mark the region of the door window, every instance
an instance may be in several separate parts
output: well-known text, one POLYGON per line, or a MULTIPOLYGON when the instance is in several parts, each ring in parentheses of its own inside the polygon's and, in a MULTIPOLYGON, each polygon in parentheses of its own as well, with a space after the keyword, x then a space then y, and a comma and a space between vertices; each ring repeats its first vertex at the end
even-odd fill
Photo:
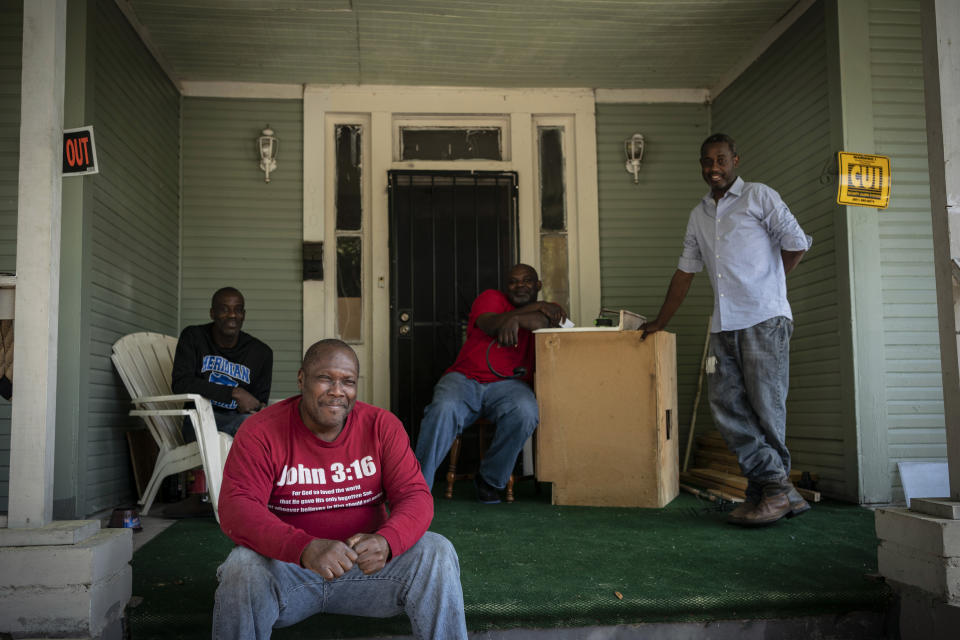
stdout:
POLYGON ((441 161, 458 160, 502 160, 502 136, 500 127, 463 128, 459 127, 400 127, 400 154, 402 160, 437 160, 441 161))
POLYGON ((362 342, 363 313, 362 282, 362 156, 362 126, 352 124, 341 124, 335 126, 336 175, 335 179, 336 233, 337 327, 340 338, 348 342, 362 342))
POLYGON ((542 299, 561 304, 569 313, 570 307, 568 264, 568 241, 566 211, 566 196, 564 179, 563 126, 539 126, 537 130, 539 169, 539 194, 541 226, 540 231, 540 241, 541 279, 543 283, 542 299))

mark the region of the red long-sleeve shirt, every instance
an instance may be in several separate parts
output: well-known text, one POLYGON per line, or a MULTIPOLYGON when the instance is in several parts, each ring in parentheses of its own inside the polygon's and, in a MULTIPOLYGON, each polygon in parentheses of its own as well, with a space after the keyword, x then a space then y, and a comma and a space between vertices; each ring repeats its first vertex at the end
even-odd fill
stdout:
POLYGON ((433 501, 400 420, 389 412, 357 401, 337 439, 328 443, 315 436, 304 424, 299 413, 300 395, 262 410, 244 422, 233 443, 225 467, 219 502, 220 527, 233 541, 268 557, 298 564, 303 550, 313 538, 345 540, 355 533, 378 533, 386 539, 395 557, 418 541, 433 520, 433 501))

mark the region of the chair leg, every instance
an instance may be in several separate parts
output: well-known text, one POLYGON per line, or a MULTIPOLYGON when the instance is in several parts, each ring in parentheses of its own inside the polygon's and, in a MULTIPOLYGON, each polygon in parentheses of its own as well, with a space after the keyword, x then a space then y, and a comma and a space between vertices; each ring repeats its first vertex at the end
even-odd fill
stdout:
POLYGON ((514 502, 514 494, 513 490, 515 477, 514 478, 514 474, 510 474, 506 488, 506 496, 505 500, 508 504, 514 502))
POLYGON ((446 499, 451 499, 453 494, 453 488, 456 477, 456 467, 460 451, 462 438, 459 434, 455 439, 451 447, 449 454, 450 463, 446 477, 447 483, 445 494, 446 499))
POLYGON ((139 502, 141 506, 140 514, 144 516, 148 514, 164 479, 168 476, 201 466, 202 462, 196 443, 192 443, 172 450, 162 450, 158 455, 153 472, 142 497, 139 502))
MULTIPOLYGON (((158 466, 156 471, 152 475, 139 502, 140 506, 140 515, 147 516, 163 480, 166 476, 160 470, 161 467, 158 466)), ((158 459, 158 463, 161 461, 158 459)))

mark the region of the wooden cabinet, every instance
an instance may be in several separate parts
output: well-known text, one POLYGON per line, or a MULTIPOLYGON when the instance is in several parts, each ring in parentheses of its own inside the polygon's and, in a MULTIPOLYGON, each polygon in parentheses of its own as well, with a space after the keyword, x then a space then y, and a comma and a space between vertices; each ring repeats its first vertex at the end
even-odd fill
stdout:
POLYGON ((535 333, 537 366, 535 384, 540 414, 537 436, 536 478, 552 483, 552 504, 572 505, 638 507, 663 507, 679 494, 679 482, 675 334, 660 331, 641 341, 641 331, 587 329, 540 330, 535 333))

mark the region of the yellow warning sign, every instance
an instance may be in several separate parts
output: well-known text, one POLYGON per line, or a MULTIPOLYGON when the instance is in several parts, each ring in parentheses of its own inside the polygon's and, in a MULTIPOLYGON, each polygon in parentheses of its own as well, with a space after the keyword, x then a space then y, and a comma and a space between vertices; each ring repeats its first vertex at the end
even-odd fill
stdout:
POLYGON ((839 172, 837 204, 884 208, 888 207, 891 187, 890 158, 885 156, 852 153, 840 151, 838 155, 839 172))

